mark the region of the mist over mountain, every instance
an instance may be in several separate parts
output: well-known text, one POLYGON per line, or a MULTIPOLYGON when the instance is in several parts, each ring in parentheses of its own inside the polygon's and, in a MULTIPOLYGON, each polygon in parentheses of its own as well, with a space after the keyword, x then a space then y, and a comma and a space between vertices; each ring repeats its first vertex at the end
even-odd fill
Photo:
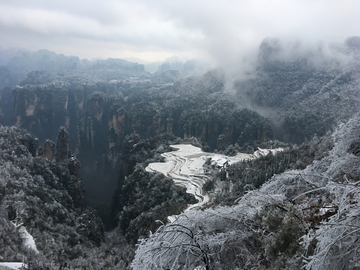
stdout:
POLYGON ((171 61, 171 59, 166 59, 162 64, 158 66, 157 72, 160 73, 164 72, 168 70, 178 70, 181 74, 185 76, 194 75, 200 75, 208 70, 210 67, 204 63, 198 60, 188 60, 185 62, 177 61, 171 61))
POLYGON ((0 261, 21 261, 25 256, 30 268, 44 269, 53 263, 57 268, 74 269, 94 268, 99 269, 196 269, 229 269, 258 267, 262 269, 324 269, 328 261, 337 265, 337 269, 350 269, 359 263, 354 250, 359 233, 351 229, 359 225, 357 219, 359 167, 359 134, 360 37, 350 37, 341 44, 331 45, 319 42, 315 45, 267 37, 258 46, 257 55, 208 70, 198 61, 168 61, 160 65, 155 73, 146 72, 144 65, 119 59, 112 59, 90 61, 43 50, 37 52, 0 50, 0 92, 1 180, 0 184, 1 248, 0 261), (199 170, 206 172, 203 190, 210 198, 210 202, 201 210, 194 210, 181 214, 185 207, 197 200, 182 187, 176 186, 169 176, 144 170, 149 163, 165 161, 162 153, 173 150, 170 145, 188 142, 206 151, 234 155, 239 152, 251 154, 259 148, 283 148, 281 153, 262 156, 253 160, 217 167, 208 159, 199 170), (37 250, 26 247, 19 228, 24 228, 33 238, 37 250), (181 215, 175 223, 167 223, 169 215, 181 215), (338 232, 344 237, 336 239, 338 232))
MULTIPOLYGON (((41 50, 34 52, 27 51, 22 49, 0 49, 1 71, 0 76, 3 78, 0 87, 2 88, 6 86, 13 87, 21 82, 31 72, 45 72, 50 74, 67 71, 89 71, 90 75, 92 70, 93 72, 92 76, 99 76, 99 78, 110 79, 111 75, 107 76, 103 74, 96 73, 97 70, 110 70, 127 76, 132 75, 138 75, 146 72, 143 65, 129 62, 125 60, 117 59, 98 60, 90 61, 86 59, 80 59, 76 56, 66 56, 62 54, 57 54, 47 50, 41 50)), ((41 80, 35 83, 37 84, 44 83, 41 80)), ((52 82, 50 80, 44 82, 52 82)))
POLYGON ((356 48, 360 46, 358 37, 347 38, 344 45, 330 47, 320 44, 316 47, 305 47, 299 42, 287 44, 277 39, 265 39, 260 46, 256 71, 250 75, 251 79, 242 79, 235 81, 234 86, 236 94, 239 98, 240 102, 244 102, 250 108, 271 118, 280 125, 287 130, 293 130, 283 134, 281 139, 300 143, 311 138, 312 134, 324 135, 338 120, 345 120, 354 113, 358 103, 359 95, 357 88, 359 75, 357 70, 359 53, 356 48), (291 135, 290 139, 285 137, 291 135))

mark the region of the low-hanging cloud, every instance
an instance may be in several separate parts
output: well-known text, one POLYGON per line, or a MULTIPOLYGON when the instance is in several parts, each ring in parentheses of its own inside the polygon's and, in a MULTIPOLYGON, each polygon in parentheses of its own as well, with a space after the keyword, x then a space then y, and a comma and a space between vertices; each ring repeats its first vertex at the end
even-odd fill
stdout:
POLYGON ((91 0, 87 1, 73 0, 54 1, 38 0, 31 1, 19 0, 3 0, 0 5, 0 38, 2 45, 36 50, 44 48, 69 55, 77 55, 88 58, 99 57, 139 57, 148 60, 160 60, 173 55, 189 58, 204 58, 216 65, 241 68, 239 63, 249 63, 256 53, 260 43, 266 37, 278 37, 282 39, 300 39, 303 43, 330 42, 343 40, 347 37, 357 35, 360 22, 360 2, 355 0, 345 0, 341 1, 329 0, 257 0, 241 1, 227 0, 167 1, 161 0, 107 1, 91 0))

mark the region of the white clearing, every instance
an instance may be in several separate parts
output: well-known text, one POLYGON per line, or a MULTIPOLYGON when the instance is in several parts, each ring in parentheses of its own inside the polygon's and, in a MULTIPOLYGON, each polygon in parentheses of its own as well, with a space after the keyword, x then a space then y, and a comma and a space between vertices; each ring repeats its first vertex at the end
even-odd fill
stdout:
MULTIPOLYGON (((179 144, 180 145, 171 145, 171 147, 177 150, 161 154, 165 159, 165 163, 151 163, 146 167, 146 171, 151 172, 159 172, 173 179, 176 185, 182 186, 186 188, 188 193, 193 194, 198 201, 198 203, 189 206, 185 211, 191 209, 198 209, 209 201, 209 197, 202 189, 204 183, 209 179, 205 174, 203 167, 204 163, 211 157, 211 165, 222 168, 227 164, 231 164, 245 160, 253 159, 257 157, 256 155, 240 153, 232 157, 214 153, 208 153, 204 152, 198 147, 187 144, 179 144)), ((168 217, 169 221, 173 221, 176 217, 168 217)))
POLYGON ((35 253, 39 253, 39 252, 36 246, 33 236, 28 232, 24 226, 21 226, 19 230, 19 231, 21 235, 24 240, 24 243, 25 247, 26 247, 33 250, 35 253))
POLYGON ((38 249, 37 249, 35 241, 32 235, 28 232, 24 226, 21 226, 24 224, 17 224, 13 222, 10 222, 16 227, 14 228, 19 228, 18 230, 24 242, 23 241, 24 246, 28 248, 33 250, 35 253, 39 253, 38 249))
POLYGON ((3 270, 13 269, 18 270, 23 269, 27 269, 27 266, 25 264, 17 262, 0 262, 0 270, 1 270, 5 269, 3 270))

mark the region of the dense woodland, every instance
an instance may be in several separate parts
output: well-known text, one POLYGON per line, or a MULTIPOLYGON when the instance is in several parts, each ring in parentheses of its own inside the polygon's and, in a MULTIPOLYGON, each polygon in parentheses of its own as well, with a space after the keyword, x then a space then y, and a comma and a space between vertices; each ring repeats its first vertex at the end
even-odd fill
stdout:
POLYGON ((352 37, 328 54, 320 48, 300 50, 299 46, 287 47, 278 39, 266 39, 260 44, 255 69, 233 81, 232 91, 228 91, 227 74, 218 68, 201 74, 191 75, 193 63, 164 65, 154 74, 146 72, 143 65, 116 59, 89 61, 45 51, 31 52, 18 51, 4 61, 0 69, 1 88, 0 103, 1 142, 0 175, 0 261, 26 261, 30 269, 188 269, 333 269, 355 269, 360 264, 357 257, 358 225, 358 189, 360 157, 360 129, 358 111, 360 38, 352 37), (233 156, 238 152, 252 153, 258 148, 285 148, 282 152, 218 168, 211 166, 211 159, 204 164, 209 179, 202 188, 212 199, 202 210, 194 210, 179 214, 196 199, 164 175, 145 171, 146 164, 163 161, 162 153, 170 151, 170 144, 189 143, 206 150, 233 156), (36 249, 26 244, 24 231, 31 235, 36 244, 36 249), (167 216, 181 214, 175 222, 167 224, 167 216))

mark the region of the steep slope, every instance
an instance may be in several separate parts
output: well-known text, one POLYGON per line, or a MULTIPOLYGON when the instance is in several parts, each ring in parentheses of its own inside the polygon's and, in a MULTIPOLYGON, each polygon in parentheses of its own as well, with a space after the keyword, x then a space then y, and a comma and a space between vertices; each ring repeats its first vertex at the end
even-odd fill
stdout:
POLYGON ((217 166, 222 167, 234 163, 255 158, 255 155, 239 153, 233 157, 228 157, 224 155, 204 152, 199 148, 189 144, 179 144, 170 146, 176 150, 164 153, 161 156, 165 158, 165 162, 151 163, 144 169, 149 172, 159 172, 171 178, 176 185, 185 187, 188 194, 193 194, 198 201, 198 203, 190 206, 186 209, 198 209, 203 205, 209 202, 210 198, 203 189, 203 186, 210 177, 206 175, 206 171, 202 167, 205 162, 211 162, 213 167, 217 166))
POLYGON ((318 152, 321 156, 323 149, 328 149, 328 145, 333 145, 325 156, 315 161, 302 170, 290 170, 274 176, 259 189, 249 192, 238 200, 232 207, 220 207, 198 211, 189 211, 180 217, 173 223, 160 227, 156 233, 141 241, 132 265, 136 269, 164 267, 169 269, 202 267, 204 269, 254 269, 302 269, 355 269, 359 263, 357 252, 358 240, 360 236, 358 205, 360 200, 358 183, 360 179, 360 158, 359 154, 360 130, 360 116, 358 115, 339 127, 332 135, 328 135, 319 146, 318 152))
POLYGON ((307 48, 296 42, 289 44, 277 39, 265 39, 260 46, 256 71, 250 75, 251 79, 238 80, 235 85, 240 102, 245 99, 249 106, 259 112, 272 118, 274 124, 278 126, 277 140, 301 143, 312 138, 315 134, 322 136, 340 121, 345 121, 355 113, 360 99, 359 85, 360 81, 359 65, 358 61, 360 44, 358 38, 354 37, 346 40, 345 44, 331 47, 326 47, 321 44, 313 48, 307 48))
MULTIPOLYGON (((94 66, 74 58, 66 58, 43 51, 35 55, 24 54, 13 63, 13 67, 26 68, 28 62, 38 66, 43 58, 46 67, 55 62, 53 73, 38 71, 30 72, 19 87, 3 89, 0 96, 0 123, 25 128, 37 135, 41 142, 47 139, 55 140, 60 126, 65 126, 69 132, 69 148, 83 164, 80 171, 87 189, 87 200, 102 211, 102 218, 110 223, 110 204, 113 197, 112 217, 118 230, 112 234, 112 248, 116 248, 117 235, 126 235, 129 242, 147 236, 150 229, 154 231, 168 215, 177 214, 193 199, 182 189, 174 186, 170 178, 144 171, 147 163, 161 161, 161 153, 169 150, 169 142, 181 143, 175 136, 195 141, 204 149, 231 152, 242 148, 252 152, 255 146, 267 147, 273 143, 272 138, 299 143, 311 141, 300 146, 284 145, 290 148, 278 157, 267 156, 255 161, 227 167, 204 185, 217 204, 233 206, 182 215, 177 224, 163 226, 155 237, 143 242, 138 252, 148 258, 163 258, 161 254, 151 254, 148 243, 165 243, 156 239, 177 232, 173 239, 177 239, 168 249, 164 266, 169 268, 189 263, 189 267, 214 265, 218 268, 255 267, 289 268, 307 265, 316 269, 319 265, 309 257, 312 253, 323 262, 336 244, 323 244, 329 248, 326 254, 321 253, 316 241, 332 230, 320 231, 317 220, 323 221, 337 211, 332 193, 340 191, 351 199, 357 196, 330 181, 357 179, 356 159, 345 155, 346 146, 355 158, 358 154, 358 141, 342 141, 350 131, 344 127, 337 136, 319 138, 340 121, 349 119, 357 110, 359 99, 359 42, 355 39, 336 49, 334 55, 329 55, 320 50, 306 52, 288 51, 279 42, 266 40, 261 45, 256 70, 235 84, 237 100, 227 92, 226 76, 220 70, 213 70, 202 75, 183 78, 175 70, 153 75, 142 73, 141 66, 116 60, 100 61, 94 66), (312 244, 304 247, 296 240, 312 229, 314 233, 302 238, 312 244), (330 152, 341 140, 345 146, 336 153, 330 152), (177 250, 184 239, 188 250, 177 250), (273 176, 273 180, 256 190, 273 176), (281 174, 290 168, 294 171, 281 174), (90 66, 82 68, 79 63, 90 66), (330 193, 321 193, 324 188, 330 193)), ((96 221, 90 236, 77 231, 74 237, 68 237, 70 231, 81 223, 78 216, 82 211, 82 193, 77 171, 67 163, 68 150, 63 153, 64 165, 53 163, 39 156, 35 140, 15 142, 5 139, 5 147, 16 147, 26 152, 7 152, 5 165, 15 169, 3 169, 12 180, 5 180, 0 193, 25 202, 12 211, 10 203, 6 204, 4 228, 15 233, 22 228, 10 224, 17 216, 16 209, 24 213, 25 227, 37 244, 37 238, 42 239, 37 257, 53 259, 59 264, 69 258, 72 265, 114 267, 118 262, 124 266, 132 256, 132 248, 121 239, 121 244, 129 250, 126 256, 118 256, 99 240, 100 223, 96 221), (52 209, 38 217, 46 233, 40 237, 26 205, 31 203, 44 209, 50 205, 52 209), (63 196, 48 190, 48 180, 61 193, 69 194, 63 196), (41 257, 46 241, 51 241, 51 250, 41 257), (58 227, 60 222, 69 227, 60 228, 61 236, 49 229, 58 227), (37 189, 45 181, 45 186, 37 196, 29 188, 37 189), (48 202, 47 194, 53 193, 56 202, 48 202), (57 247, 57 241, 64 244, 62 249, 57 247), (29 179, 29 187, 25 182, 18 179, 29 179), (88 247, 84 249, 81 240, 88 247), (91 254, 92 260, 84 254, 91 254)), ((15 247, 5 256, 16 259, 26 253, 14 235, 8 246, 15 247)), ((9 83, 8 69, 2 69, 2 82, 9 83)), ((96 220, 96 216, 90 209, 85 219, 96 220)), ((54 144, 48 141, 45 150, 54 149, 54 144)), ((357 226, 346 221, 341 227, 352 226, 357 226)), ((139 260, 133 263, 143 270, 139 260)))
POLYGON ((249 141, 270 139, 273 135, 268 119, 235 103, 231 96, 223 94, 223 77, 221 72, 213 71, 198 77, 192 77, 182 80, 173 72, 168 71, 161 75, 122 78, 114 81, 99 80, 95 77, 86 81, 90 73, 83 73, 70 72, 55 78, 42 72, 30 73, 24 85, 11 90, 7 88, 2 91, 0 121, 4 124, 12 124, 33 132, 42 142, 47 139, 55 140, 59 128, 64 125, 69 133, 71 151, 76 154, 82 165, 81 171, 87 191, 86 196, 90 204, 98 209, 104 220, 109 220, 111 197, 117 183, 119 171, 122 165, 121 154, 125 137, 133 132, 145 139, 168 132, 183 138, 196 137, 211 149, 224 150, 230 144, 243 144, 249 141))
POLYGON ((172 179, 160 173, 149 172, 145 170, 147 163, 162 160, 160 153, 170 150, 169 141, 178 140, 173 134, 165 134, 144 140, 138 136, 134 135, 127 136, 124 143, 123 160, 123 165, 120 174, 119 180, 112 205, 113 216, 115 217, 114 223, 121 229, 129 242, 135 244, 139 238, 147 237, 150 231, 154 231, 160 226, 159 222, 166 222, 169 215, 177 215, 189 205, 198 202, 193 195, 186 193, 186 189, 175 185, 172 179))
POLYGON ((53 163, 39 154, 37 139, 24 130, 13 127, 6 127, 0 126, 0 244, 1 261, 25 261, 34 268, 44 266, 51 262, 58 266, 75 260, 78 264, 80 258, 86 256, 86 251, 100 245, 104 237, 103 224, 93 209, 84 206, 84 190, 76 168, 78 162, 74 157, 53 163))

